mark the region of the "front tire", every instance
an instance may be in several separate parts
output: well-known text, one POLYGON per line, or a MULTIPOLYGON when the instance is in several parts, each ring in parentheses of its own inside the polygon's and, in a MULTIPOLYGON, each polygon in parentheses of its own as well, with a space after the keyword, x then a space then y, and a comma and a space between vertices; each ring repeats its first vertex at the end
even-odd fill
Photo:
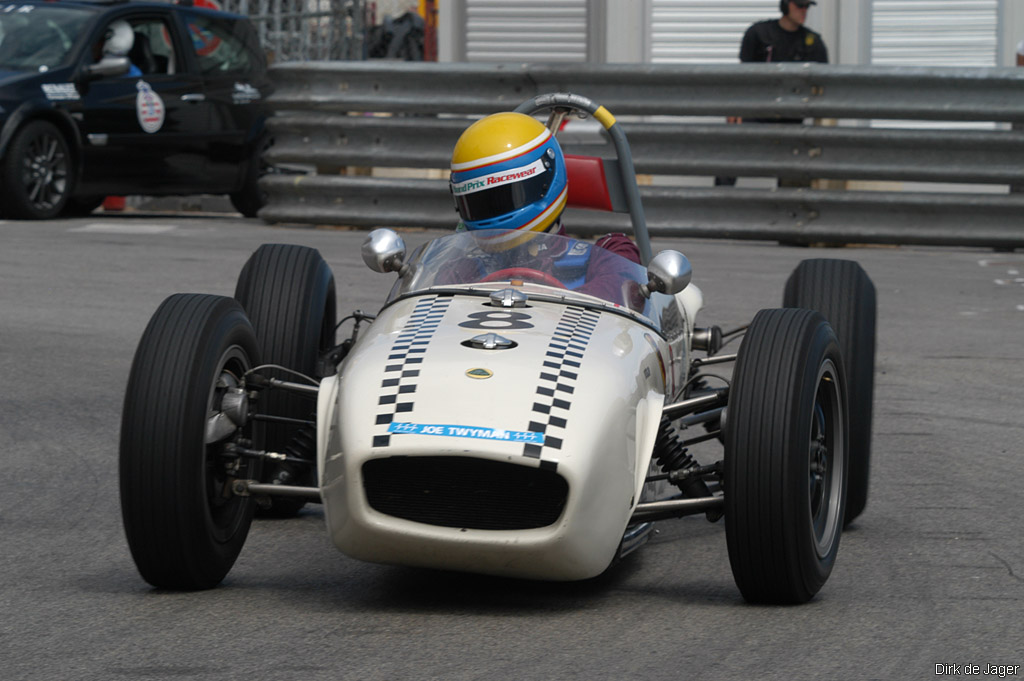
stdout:
POLYGON ((238 459, 233 470, 218 441, 208 441, 210 415, 219 412, 226 389, 238 385, 246 372, 259 363, 259 351, 254 332, 240 305, 228 297, 177 293, 164 301, 154 314, 141 339, 132 365, 123 410, 119 461, 122 516, 130 550, 141 576, 157 588, 192 590, 213 588, 223 580, 239 555, 251 524, 254 508, 252 498, 232 495, 232 481, 257 477, 256 464, 238 459))
POLYGON ((59 216, 71 194, 74 184, 74 173, 71 153, 64 136, 56 126, 45 120, 36 120, 28 123, 16 132, 0 165, 0 198, 3 204, 3 212, 7 217, 17 219, 50 219, 59 216))
POLYGON ((848 525, 865 510, 868 495, 871 447, 876 335, 876 289, 868 276, 857 262, 835 259, 813 259, 802 261, 786 281, 782 306, 817 310, 827 319, 836 334, 844 360, 848 383, 850 429, 849 470, 847 505, 844 523, 848 525))
POLYGON ((839 345, 831 328, 821 315, 810 310, 782 309, 760 311, 752 321, 738 353, 725 421, 725 518, 729 559, 736 583, 747 602, 800 604, 812 598, 826 581, 834 565, 841 535, 847 472, 847 421, 845 379, 839 345))
MULTIPOLYGON (((248 260, 240 273, 234 296, 243 306, 256 331, 264 362, 279 365, 311 377, 315 376, 320 353, 335 346, 336 300, 334 279, 330 268, 316 249, 296 245, 263 244, 248 260)), ((310 465, 303 469, 287 464, 270 469, 268 480, 293 485, 314 485, 316 481, 315 454, 315 429, 270 422, 265 427, 265 441, 268 451, 283 452, 290 449, 293 456, 310 459, 310 465)), ((259 406, 262 413, 296 419, 315 419, 316 399, 307 396, 278 390, 267 392, 259 406)), ((279 497, 272 499, 270 509, 260 513, 277 517, 293 517, 306 503, 299 499, 279 497)), ((294 375, 268 368, 264 375, 291 381, 297 380, 294 375)))

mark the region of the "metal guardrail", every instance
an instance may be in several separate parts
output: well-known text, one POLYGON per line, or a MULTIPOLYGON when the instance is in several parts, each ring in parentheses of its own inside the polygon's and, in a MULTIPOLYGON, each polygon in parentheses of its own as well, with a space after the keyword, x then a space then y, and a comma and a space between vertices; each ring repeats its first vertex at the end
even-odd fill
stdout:
MULTIPOLYGON (((922 193, 797 190, 764 191, 755 189, 647 187, 640 188, 651 236, 782 240, 795 243, 868 243, 1024 247, 1024 195, 959 195, 922 193)), ((445 229, 453 227, 458 219, 445 180, 403 179, 319 175, 311 176, 281 176, 266 184, 271 200, 260 216, 273 222, 347 225, 359 227, 404 226, 445 229)), ((628 231, 629 224, 627 215, 567 209, 566 222, 572 233, 592 236, 613 231, 628 231)))
POLYGON ((543 92, 577 91, 600 103, 615 114, 704 116, 715 115, 851 118, 987 121, 1024 121, 1024 72, 1010 68, 948 68, 836 66, 816 64, 754 64, 687 66, 638 64, 577 64, 573 65, 445 63, 320 63, 281 64, 274 69, 280 88, 273 101, 280 107, 332 111, 385 111, 411 113, 486 113, 511 109, 530 97, 543 92))
MULTIPOLYGON (((269 102, 278 112, 271 124, 276 143, 267 156, 272 162, 314 164, 321 175, 269 177, 264 183, 272 199, 260 215, 270 221, 362 225, 451 227, 456 219, 445 181, 337 175, 347 166, 446 169, 455 140, 474 116, 513 108, 538 93, 571 90, 595 99, 619 117, 643 116, 636 121, 623 120, 638 172, 655 175, 776 177, 788 180, 823 179, 991 184, 994 192, 935 193, 792 188, 756 189, 667 186, 670 182, 641 188, 652 234, 816 241, 954 244, 1009 247, 1024 246, 1024 194, 1005 193, 1004 185, 1024 185, 1024 129, 964 129, 956 124, 917 130, 868 127, 869 119, 1002 123, 1024 121, 1024 69, 896 68, 788 64, 684 67, 661 65, 530 65, 325 62, 281 65, 272 69, 277 89, 269 102), (724 125, 692 120, 692 116, 821 117, 842 119, 839 127, 777 124, 724 125)), ((571 210, 566 219, 574 232, 587 233, 625 227, 624 216, 571 210)), ((567 153, 610 156, 597 133, 559 135, 567 153)))
MULTIPOLYGON (((675 175, 740 175, 804 179, 821 178, 937 182, 1008 183, 1020 181, 1024 154, 1024 131, 888 130, 866 128, 778 125, 649 124, 623 123, 639 173, 675 175)), ((271 157, 275 162, 312 163, 323 169, 337 169, 348 166, 446 168, 456 139, 473 119, 465 118, 431 119, 428 130, 420 117, 362 117, 315 113, 296 113, 274 119, 275 143, 271 157)), ((584 140, 568 131, 559 137, 566 154, 607 155, 607 145, 584 140)))

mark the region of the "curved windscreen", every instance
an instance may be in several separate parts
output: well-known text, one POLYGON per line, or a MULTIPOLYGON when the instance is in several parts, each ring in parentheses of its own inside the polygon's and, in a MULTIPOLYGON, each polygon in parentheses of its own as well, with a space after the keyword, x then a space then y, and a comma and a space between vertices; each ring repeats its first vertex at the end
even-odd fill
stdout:
POLYGON ((549 233, 530 233, 524 242, 521 235, 495 230, 457 232, 434 240, 419 249, 409 258, 407 274, 396 283, 388 300, 424 289, 459 286, 491 291, 512 286, 519 287, 530 296, 589 298, 588 302, 604 304, 638 313, 652 319, 651 301, 641 293, 641 286, 647 283, 648 275, 644 267, 591 243, 549 233), (510 247, 516 241, 522 242, 510 247))
POLYGON ((90 10, 78 7, 63 7, 56 5, 42 5, 5 3, 0 5, 0 70, 19 71, 45 71, 64 64, 82 31, 83 27, 93 14, 90 10))

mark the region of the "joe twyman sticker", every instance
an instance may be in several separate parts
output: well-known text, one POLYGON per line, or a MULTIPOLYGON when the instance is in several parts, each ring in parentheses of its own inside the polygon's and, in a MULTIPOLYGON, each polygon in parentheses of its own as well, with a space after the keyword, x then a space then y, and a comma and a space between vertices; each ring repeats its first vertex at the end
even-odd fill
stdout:
POLYGON ((389 425, 388 432, 396 434, 412 434, 467 438, 493 440, 521 443, 531 443, 540 445, 544 444, 544 434, 539 432, 523 431, 513 431, 501 429, 437 424, 422 424, 403 422, 393 422, 389 425))
POLYGON ((138 119, 141 127, 147 133, 155 133, 162 127, 165 117, 165 111, 164 102, 157 93, 153 91, 150 85, 141 79, 137 84, 137 91, 136 106, 138 119))

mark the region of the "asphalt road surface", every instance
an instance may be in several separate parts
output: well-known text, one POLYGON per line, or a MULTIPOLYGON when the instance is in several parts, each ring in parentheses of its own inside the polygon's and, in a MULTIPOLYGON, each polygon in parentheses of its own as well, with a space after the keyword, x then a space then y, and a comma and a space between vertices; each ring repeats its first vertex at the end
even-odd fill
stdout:
MULTIPOLYGON (((337 552, 329 542, 319 506, 294 520, 257 522, 239 560, 221 588, 201 593, 164 593, 147 587, 135 571, 122 531, 117 486, 117 443, 123 394, 135 345, 158 302, 175 291, 232 294, 237 273, 250 253, 263 242, 300 243, 318 248, 336 273, 340 311, 376 311, 394 278, 366 270, 358 256, 363 232, 278 228, 240 219, 96 214, 89 219, 35 223, 0 222, 0 566, 0 679, 26 679, 451 679, 925 679, 942 672, 988 671, 1024 675, 1024 446, 1024 255, 975 249, 907 248, 795 249, 768 243, 655 240, 655 250, 675 246, 689 255, 707 303, 701 322, 729 327, 744 323, 760 308, 780 305, 784 280, 801 258, 840 257, 859 260, 877 285, 879 310, 873 470, 868 508, 844 538, 832 577, 812 603, 798 607, 752 607, 742 601, 730 574, 723 526, 697 517, 664 522, 651 543, 600 578, 572 585, 529 582, 359 563, 337 552)), ((404 235, 412 245, 432 236, 415 230, 404 235)))

